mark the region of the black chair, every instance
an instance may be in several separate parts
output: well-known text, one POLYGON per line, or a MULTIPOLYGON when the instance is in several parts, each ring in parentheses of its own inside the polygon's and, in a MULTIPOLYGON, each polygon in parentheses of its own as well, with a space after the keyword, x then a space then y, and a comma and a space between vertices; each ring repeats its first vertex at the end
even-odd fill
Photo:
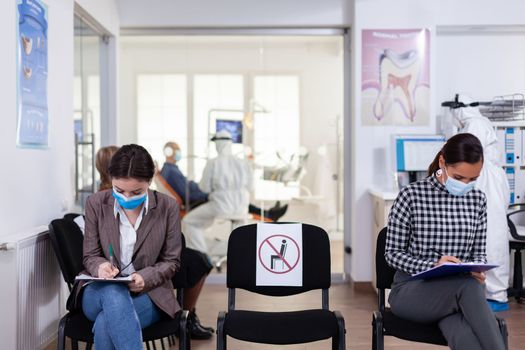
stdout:
POLYGON ((513 222, 510 217, 513 215, 520 213, 525 212, 525 204, 515 204, 508 207, 510 211, 507 215, 507 219, 510 233, 513 239, 509 241, 509 247, 511 251, 514 250, 513 282, 511 287, 507 290, 508 297, 514 297, 518 303, 521 303, 521 298, 525 298, 525 289, 523 288, 522 251, 525 250, 525 236, 519 234, 515 224, 513 222))
POLYGON ((257 223, 236 228, 231 234, 228 241, 227 266, 228 311, 219 313, 217 324, 217 350, 225 350, 227 345, 227 336, 249 342, 281 345, 304 343, 332 338, 332 349, 345 350, 345 332, 344 320, 340 312, 329 310, 329 297, 328 289, 331 283, 330 260, 330 249, 328 237, 325 231, 317 226, 302 224, 303 287, 265 286, 256 286, 256 263, 257 249, 256 245, 257 223), (240 288, 251 292, 269 296, 288 296, 318 289, 322 289, 321 308, 317 309, 288 312, 263 312, 247 310, 236 310, 235 302, 236 288, 240 288))
MULTIPOLYGON (((82 258, 83 254, 83 236, 81 231, 77 225, 69 219, 57 219, 52 221, 49 227, 49 231, 52 245, 64 278, 64 279, 71 293, 76 276, 83 270, 82 258)), ((65 349, 66 336, 72 340, 72 349, 77 350, 79 341, 86 343, 86 349, 90 349, 93 342, 93 336, 92 332, 93 324, 81 311, 68 312, 59 322, 57 350, 61 350, 65 349)), ((167 317, 148 327, 142 330, 143 339, 146 344, 148 350, 151 342, 153 349, 156 349, 155 340, 161 340, 162 349, 165 349, 163 339, 171 336, 175 334, 179 335, 180 340, 179 345, 180 350, 190 349, 190 343, 187 337, 187 321, 188 311, 184 310, 181 315, 180 322, 167 317)))
MULTIPOLYGON (((437 324, 423 324, 407 320, 399 317, 393 314, 390 309, 385 307, 385 290, 390 289, 394 278, 395 270, 387 264, 385 257, 386 233, 387 229, 383 228, 380 232, 377 239, 376 254, 376 286, 378 290, 378 302, 379 310, 373 313, 372 327, 373 331, 372 340, 372 350, 384 350, 384 336, 386 335, 410 341, 440 345, 446 346, 447 342, 437 324)), ((503 319, 497 318, 500 329, 507 349, 507 330, 506 323, 503 319)))
POLYGON ((75 213, 66 213, 63 217, 64 219, 73 221, 76 217, 80 216, 83 214, 75 213))

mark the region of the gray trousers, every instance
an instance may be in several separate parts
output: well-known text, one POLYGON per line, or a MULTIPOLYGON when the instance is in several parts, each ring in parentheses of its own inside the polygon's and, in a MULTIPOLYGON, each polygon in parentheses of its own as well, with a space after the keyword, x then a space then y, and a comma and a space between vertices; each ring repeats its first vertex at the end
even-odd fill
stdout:
POLYGON ((407 281, 408 275, 397 271, 389 298, 392 313, 399 317, 419 323, 437 323, 448 342, 449 347, 454 350, 505 350, 503 338, 499 330, 498 323, 485 298, 484 286, 474 278, 466 275, 445 277, 435 279, 407 281))

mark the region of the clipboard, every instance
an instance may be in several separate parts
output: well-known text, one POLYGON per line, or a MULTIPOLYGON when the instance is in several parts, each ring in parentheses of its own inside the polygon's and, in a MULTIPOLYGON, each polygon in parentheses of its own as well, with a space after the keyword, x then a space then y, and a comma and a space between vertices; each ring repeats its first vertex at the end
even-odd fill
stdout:
POLYGON ((86 274, 81 274, 77 276, 76 275, 75 281, 99 282, 118 283, 130 283, 133 281, 131 277, 131 276, 120 277, 110 278, 99 278, 90 276, 86 274))
POLYGON ((411 276, 410 280, 414 280, 423 279, 423 280, 436 278, 446 276, 452 275, 463 274, 473 272, 484 272, 490 270, 499 266, 499 265, 490 264, 472 263, 445 263, 438 266, 433 267, 429 269, 419 273, 411 276))

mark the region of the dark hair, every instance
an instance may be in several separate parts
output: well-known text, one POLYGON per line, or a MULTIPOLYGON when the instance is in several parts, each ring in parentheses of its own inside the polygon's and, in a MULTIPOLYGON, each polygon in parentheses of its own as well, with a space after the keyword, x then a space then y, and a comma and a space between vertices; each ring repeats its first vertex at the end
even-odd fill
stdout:
POLYGON ((462 162, 465 162, 470 164, 474 164, 484 160, 483 155, 483 148, 478 138, 470 133, 461 133, 454 136, 448 140, 437 154, 435 158, 428 168, 428 175, 430 176, 436 172, 439 168, 439 157, 442 155, 446 164, 451 165, 462 162))
POLYGON ((151 181, 155 172, 155 166, 151 156, 144 147, 134 144, 129 144, 121 147, 113 156, 108 169, 109 175, 113 178, 131 178, 143 181, 151 181))

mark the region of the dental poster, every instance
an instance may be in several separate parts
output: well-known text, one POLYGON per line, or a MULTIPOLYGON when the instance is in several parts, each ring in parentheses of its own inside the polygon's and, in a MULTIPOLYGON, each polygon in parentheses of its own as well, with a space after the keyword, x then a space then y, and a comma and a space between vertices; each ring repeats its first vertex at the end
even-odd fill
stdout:
POLYGON ((18 48, 17 52, 18 94, 18 109, 17 144, 23 146, 44 147, 48 145, 48 117, 47 84, 48 65, 47 36, 47 6, 39 0, 18 0, 18 48))
POLYGON ((429 54, 430 46, 430 33, 428 29, 408 29, 406 30, 362 30, 362 86, 361 91, 362 101, 362 119, 363 125, 376 126, 386 125, 407 126, 417 126, 430 125, 430 58, 429 54))

